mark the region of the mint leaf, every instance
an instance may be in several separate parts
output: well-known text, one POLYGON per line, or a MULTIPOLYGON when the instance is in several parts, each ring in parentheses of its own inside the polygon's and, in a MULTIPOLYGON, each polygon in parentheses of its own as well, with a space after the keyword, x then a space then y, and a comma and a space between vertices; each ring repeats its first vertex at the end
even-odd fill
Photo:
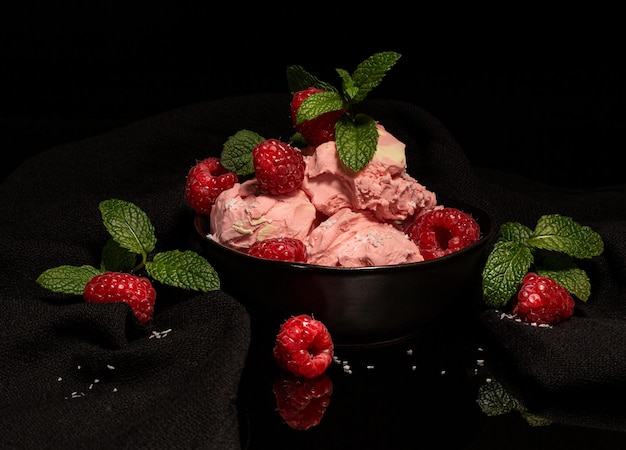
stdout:
POLYGON ((313 87, 327 91, 336 92, 337 90, 333 85, 320 80, 316 77, 305 70, 302 66, 296 65, 287 66, 286 72, 287 76, 287 81, 290 92, 293 93, 313 87))
POLYGON ((137 206, 129 202, 116 199, 109 199, 101 202, 99 206, 102 216, 104 225, 113 238, 120 246, 129 250, 132 252, 143 255, 144 259, 156 246, 156 239, 154 229, 148 216, 137 206))
POLYGON ((372 158, 377 148, 378 134, 375 121, 370 117, 364 114, 358 114, 353 121, 345 116, 341 117, 338 121, 335 127, 335 136, 338 155, 341 160, 347 168, 357 172, 367 165, 372 158))
POLYGON ((482 273, 483 295, 483 299, 488 306, 495 307, 501 307, 506 305, 518 289, 525 275, 533 262, 533 256, 531 250, 526 246, 517 242, 511 241, 498 241, 489 255, 482 273))
POLYGON ((340 110, 345 106, 342 97, 336 92, 320 92, 309 96, 302 102, 298 110, 296 122, 299 124, 307 120, 313 119, 323 114, 328 112, 340 110))
POLYGON ((505 388, 498 380, 493 377, 491 377, 490 381, 482 383, 479 387, 476 400, 482 412, 489 416, 495 416, 509 413, 518 410, 521 406, 520 402, 512 395, 505 388))
POLYGON ((105 244, 102 251, 101 262, 101 269, 104 271, 131 272, 139 262, 139 255, 120 246, 115 240, 111 238, 105 244))
POLYGON ((378 86, 388 71, 394 66, 402 55, 395 52, 378 52, 360 63, 352 74, 345 70, 340 68, 336 70, 342 81, 341 89, 336 89, 329 84, 321 81, 299 66, 287 66, 287 79, 292 94, 313 86, 328 92, 310 95, 303 102, 299 109, 297 119, 298 123, 315 118, 325 113, 342 109, 346 112, 335 125, 335 139, 339 157, 346 167, 356 172, 366 166, 373 157, 378 141, 378 133, 373 133, 370 124, 375 123, 372 118, 364 119, 368 116, 362 114, 358 114, 353 110, 356 104, 361 103, 373 89, 378 86))
POLYGON ((257 133, 249 130, 243 129, 228 138, 223 147, 220 158, 222 165, 228 170, 234 172, 238 175, 243 176, 249 175, 254 173, 254 168, 253 164, 252 151, 256 146, 266 139, 257 133))
POLYGON ((600 235, 587 226, 582 226, 569 217, 554 214, 552 215, 544 215, 538 221, 534 231, 527 241, 530 246, 541 249, 561 252, 576 258, 583 259, 587 259, 602 253, 604 248, 604 244, 600 235))
POLYGON ((514 412, 518 412, 523 419, 531 426, 545 426, 552 423, 549 419, 530 413, 520 401, 509 392, 499 380, 491 376, 488 381, 483 382, 479 387, 476 401, 483 413, 489 416, 494 416, 506 414, 514 412))
POLYGON ((556 254, 548 254, 542 262, 537 264, 536 272, 541 275, 552 278, 569 292, 574 295, 582 301, 586 302, 590 295, 590 281, 588 276, 584 270, 578 268, 573 260, 569 257, 556 254))
POLYGON ((519 223, 515 222, 507 222, 502 225, 500 229, 500 235, 499 240, 506 241, 510 241, 525 244, 528 239, 532 233, 531 229, 519 223))
POLYGON ((589 227, 581 225, 571 218, 557 214, 541 216, 538 220, 534 231, 520 223, 508 222, 501 226, 500 235, 483 269, 483 300, 488 306, 497 307, 504 306, 518 289, 525 275, 530 271, 552 278, 572 295, 585 302, 589 299, 591 292, 590 279, 585 271, 577 267, 574 258, 586 259, 599 255, 603 252, 604 246, 601 236, 589 227))
POLYGON ((306 141, 303 137, 300 132, 295 132, 289 139, 289 144, 297 148, 301 149, 306 147, 307 145, 306 141))
POLYGON ((185 289, 206 292, 220 289, 220 281, 217 273, 208 261, 193 251, 183 251, 176 250, 159 253, 155 255, 152 262, 146 262, 146 269, 148 274, 156 280, 164 284, 185 289))
POLYGON ((86 284, 95 276, 103 272, 89 265, 79 266, 62 265, 58 267, 45 270, 36 280, 39 285, 46 289, 54 292, 75 295, 83 295, 86 284))
POLYGON ((344 82, 344 92, 348 91, 351 93, 349 98, 351 103, 355 103, 363 101, 370 91, 379 85, 386 74, 396 63, 402 55, 395 52, 380 52, 371 56, 359 64, 353 73, 351 79, 346 76, 345 71, 343 76, 344 82))
POLYGON ((351 74, 347 71, 343 69, 337 68, 336 70, 342 80, 342 90, 344 98, 348 104, 355 103, 359 103, 355 99, 359 92, 359 86, 357 86, 351 74))

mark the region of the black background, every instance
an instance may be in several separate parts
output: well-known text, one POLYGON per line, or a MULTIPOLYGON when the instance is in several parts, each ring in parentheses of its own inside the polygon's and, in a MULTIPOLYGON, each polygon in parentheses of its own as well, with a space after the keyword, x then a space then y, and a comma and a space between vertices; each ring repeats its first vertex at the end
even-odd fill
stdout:
MULTIPOLYGON (((300 8, 260 3, 255 5, 173 4, 148 4, 144 8, 127 4, 88 2, 63 3, 26 1, 4 9, 0 17, 2 75, 0 109, 1 179, 26 158, 59 144, 89 138, 161 112, 223 97, 286 90, 285 66, 298 63, 326 81, 337 81, 336 66, 352 71, 358 63, 376 51, 394 50, 404 55, 371 96, 402 99, 423 107, 444 123, 476 166, 517 173, 557 186, 590 188, 626 182, 620 159, 625 145, 626 68, 622 67, 622 39, 605 37, 607 10, 598 21, 586 13, 583 21, 573 21, 564 15, 546 23, 524 20, 516 27, 511 12, 489 11, 489 27, 467 15, 463 26, 450 18, 451 11, 433 14, 412 3, 408 9, 386 2, 360 16, 309 3, 300 8), (540 24, 546 33, 537 34, 540 24)), ((570 447, 578 438, 581 444, 572 448, 607 447, 608 438, 597 430, 546 428, 529 434, 525 422, 512 428, 510 423, 496 417, 493 428, 472 428, 480 444, 496 441, 521 445, 539 434, 558 447, 567 432, 570 447)), ((416 408, 424 407, 422 396, 417 396, 416 408)), ((395 398, 405 402, 407 393, 399 393, 395 398)), ((621 434, 615 435, 615 443, 623 441, 621 434)), ((451 411, 440 409, 443 418, 451 411)))
POLYGON ((390 4, 371 10, 360 8, 360 18, 347 6, 344 11, 319 5, 271 5, 151 4, 145 7, 112 3, 82 2, 58 4, 27 1, 6 10, 1 19, 3 72, 0 138, 4 161, 0 175, 6 176, 25 158, 58 144, 84 139, 167 110, 228 96, 287 90, 285 67, 297 63, 327 82, 338 83, 337 66, 352 72, 358 63, 374 52, 392 50, 402 54, 402 58, 370 96, 402 99, 423 107, 444 123, 476 166, 505 170, 562 187, 592 187, 622 183, 626 178, 617 159, 625 146, 626 69, 610 47, 621 41, 598 35, 609 27, 602 21, 548 23, 548 33, 539 35, 540 23, 526 21, 517 27, 501 16, 486 25, 468 17, 462 27, 445 15, 390 4), (588 30, 596 28, 592 39, 588 30))

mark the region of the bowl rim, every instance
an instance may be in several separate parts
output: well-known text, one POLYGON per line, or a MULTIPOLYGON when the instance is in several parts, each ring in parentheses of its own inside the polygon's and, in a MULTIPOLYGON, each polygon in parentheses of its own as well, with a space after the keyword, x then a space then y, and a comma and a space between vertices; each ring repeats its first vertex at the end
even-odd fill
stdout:
POLYGON ((342 267, 303 263, 266 259, 250 255, 224 245, 213 239, 212 235, 205 225, 209 223, 209 214, 196 213, 194 219, 194 227, 196 231, 204 241, 220 250, 253 263, 261 263, 278 268, 284 268, 288 267, 294 270, 305 270, 311 272, 336 273, 371 272, 383 272, 408 270, 425 267, 432 267, 440 264, 444 264, 451 259, 456 259, 482 245, 491 238, 494 232, 494 223, 489 214, 483 210, 474 206, 462 204, 458 202, 450 202, 450 206, 469 212, 474 216, 478 213, 485 217, 475 218, 479 223, 481 230, 481 238, 465 248, 441 257, 424 261, 378 266, 342 267))

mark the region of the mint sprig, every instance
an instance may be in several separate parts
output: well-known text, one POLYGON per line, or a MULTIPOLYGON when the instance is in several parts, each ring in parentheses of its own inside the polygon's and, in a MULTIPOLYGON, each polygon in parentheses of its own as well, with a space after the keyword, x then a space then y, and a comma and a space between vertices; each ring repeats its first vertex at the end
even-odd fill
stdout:
POLYGON ((132 203, 117 199, 111 199, 100 202, 99 207, 104 225, 111 237, 103 247, 99 268, 88 265, 78 266, 64 265, 45 270, 35 281, 42 287, 54 292, 75 295, 82 295, 86 284, 96 275, 109 271, 133 273, 135 274, 145 269, 148 276, 163 284, 184 289, 205 292, 220 289, 219 275, 206 259, 192 251, 181 251, 177 250, 154 253, 157 241, 154 228, 148 216, 138 207, 132 203), (148 260, 152 254, 152 260, 148 260))
POLYGON ((530 413, 524 404, 519 400, 508 390, 504 386, 499 380, 489 375, 489 379, 484 381, 479 387, 476 401, 482 412, 488 416, 495 416, 518 412, 523 419, 525 419, 530 426, 546 426, 552 423, 549 419, 530 413))
MULTIPOLYGON (((296 119, 297 123, 313 119, 328 112, 344 110, 345 112, 335 125, 335 140, 339 158, 348 169, 357 172, 367 165, 373 157, 378 143, 378 131, 374 119, 363 113, 359 113, 354 109, 373 89, 379 85, 386 74, 396 63, 401 55, 394 52, 380 52, 371 56, 359 64, 352 74, 341 68, 336 69, 342 81, 340 89, 331 84, 321 80, 298 65, 287 66, 287 78, 289 89, 293 93, 312 87, 325 91, 308 96, 300 105, 296 119)), ((224 167, 240 176, 254 175, 252 152, 253 148, 265 139, 256 132, 243 129, 228 138, 221 151, 220 160, 224 167)), ((299 133, 294 133, 290 140, 290 144, 300 147, 306 145, 299 133)))
POLYGON ((379 85, 386 74, 396 63, 402 55, 395 52, 379 52, 362 61, 352 73, 340 68, 335 69, 342 80, 341 89, 337 89, 328 83, 321 81, 298 65, 287 67, 287 78, 290 91, 294 93, 309 87, 315 87, 327 91, 311 95, 304 100, 298 111, 297 123, 313 119, 325 113, 344 109, 345 113, 335 126, 335 137, 338 154, 344 165, 356 173, 367 165, 373 156, 378 138, 375 121, 370 117, 364 114, 358 114, 355 110, 355 106, 362 102, 373 89, 379 85))
POLYGON ((585 271, 577 267, 576 260, 589 259, 602 253, 604 246, 601 236, 589 227, 580 224, 571 218, 557 214, 540 216, 534 230, 514 221, 502 224, 499 237, 487 259, 482 275, 483 299, 486 305, 498 308, 506 305, 518 289, 527 273, 532 270, 540 275, 552 278, 572 294, 582 301, 587 301, 591 291, 589 278, 585 271))

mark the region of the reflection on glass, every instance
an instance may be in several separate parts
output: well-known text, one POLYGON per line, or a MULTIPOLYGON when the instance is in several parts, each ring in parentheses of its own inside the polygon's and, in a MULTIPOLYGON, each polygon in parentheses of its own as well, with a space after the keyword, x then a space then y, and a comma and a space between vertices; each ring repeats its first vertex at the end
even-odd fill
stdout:
POLYGON ((329 376, 324 374, 312 379, 299 378, 285 372, 277 376, 273 384, 273 390, 276 400, 277 409, 280 415, 290 427, 296 430, 306 430, 319 424, 330 402, 330 397, 333 390, 333 385, 329 376))

